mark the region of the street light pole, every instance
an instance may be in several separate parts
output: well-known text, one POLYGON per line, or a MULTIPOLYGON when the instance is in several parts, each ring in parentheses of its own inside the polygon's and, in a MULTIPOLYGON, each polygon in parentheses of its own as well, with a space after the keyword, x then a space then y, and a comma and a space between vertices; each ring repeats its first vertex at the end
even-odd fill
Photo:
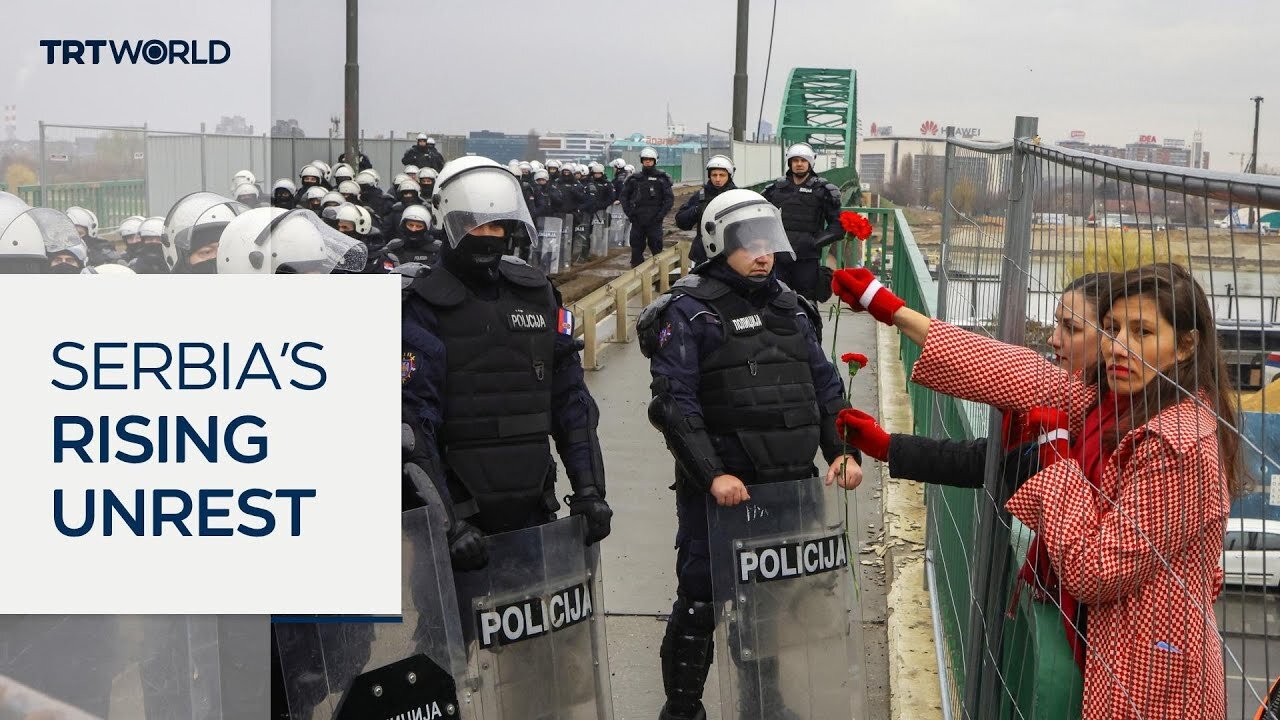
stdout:
POLYGON ((747 121, 747 91, 748 87, 747 62, 749 0, 737 0, 737 20, 735 68, 733 87, 732 136, 735 141, 744 141, 745 125, 747 121))
MULTIPOLYGON (((1263 100, 1262 96, 1256 96, 1250 99, 1255 103, 1255 116, 1253 129, 1252 150, 1250 164, 1248 172, 1252 174, 1257 174, 1258 143, 1260 112, 1260 106, 1263 100)), ((1255 214, 1261 210, 1258 208, 1250 207, 1249 214, 1249 227, 1254 228, 1255 214)))
POLYGON ((344 150, 348 163, 355 168, 359 167, 358 141, 359 135, 359 76, 358 53, 358 0, 346 0, 346 52, 345 75, 345 135, 344 150))

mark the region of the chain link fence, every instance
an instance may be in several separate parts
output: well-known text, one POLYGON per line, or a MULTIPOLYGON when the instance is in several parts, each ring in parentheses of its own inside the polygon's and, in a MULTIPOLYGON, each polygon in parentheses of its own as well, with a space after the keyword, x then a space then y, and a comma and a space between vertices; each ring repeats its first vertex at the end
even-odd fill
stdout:
POLYGON ((927 489, 929 573, 944 673, 944 717, 1080 718, 1086 701, 1126 717, 1253 717, 1280 669, 1280 464, 1280 317, 1280 242, 1260 220, 1280 205, 1280 179, 1129 162, 1040 143, 1034 118, 1020 118, 1013 142, 990 144, 950 138, 943 161, 942 223, 935 303, 921 308, 965 329, 1068 362, 1074 377, 1041 363, 1035 373, 1016 379, 1020 394, 995 390, 1014 376, 997 357, 971 357, 985 388, 956 394, 1066 409, 1075 446, 1043 461, 1050 469, 1032 481, 1042 493, 1050 482, 1060 495, 1037 521, 1042 539, 1005 508, 1033 468, 1027 456, 1007 457, 1000 429, 1006 412, 913 386, 918 432, 960 440, 986 440, 986 484, 977 490, 932 485, 927 489), (1150 266, 1141 283, 1100 275, 1097 308, 1061 297, 1069 283, 1089 273, 1115 273, 1150 266), (1114 400, 1112 423, 1082 436, 1084 417, 1100 418, 1114 400), (1160 431, 1178 451, 1157 452, 1140 439, 1160 431), (1192 294, 1178 267, 1204 291, 1203 305, 1184 302, 1192 294), (1047 558, 1032 567, 1054 571, 1016 578, 1026 559, 1047 558), (1081 637, 1086 673, 1079 671, 1069 637, 1081 637), (1090 470, 1083 436, 1100 442, 1090 470), (1086 348, 1071 364, 1069 347, 1086 348), (1188 431, 1187 418, 1209 418, 1188 431))

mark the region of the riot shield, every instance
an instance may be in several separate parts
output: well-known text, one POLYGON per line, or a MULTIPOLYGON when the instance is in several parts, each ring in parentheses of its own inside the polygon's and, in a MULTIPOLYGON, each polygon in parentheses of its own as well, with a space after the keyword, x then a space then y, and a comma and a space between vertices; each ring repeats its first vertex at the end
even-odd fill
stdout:
POLYGON ((592 218, 590 240, 590 257, 595 258, 604 257, 608 251, 608 223, 609 217, 605 210, 599 210, 594 213, 592 218))
POLYGON ((785 717, 816 720, 864 718, 865 677, 860 614, 855 594, 845 522, 846 493, 838 488, 826 488, 818 477, 805 480, 749 486, 751 500, 729 509, 709 503, 708 515, 713 594, 716 611, 716 651, 723 720, 765 720, 785 717))
MULTIPOLYGON (((369 718, 420 717, 455 717, 460 711, 454 678, 461 674, 464 659, 458 611, 452 585, 452 572, 438 508, 431 506, 402 513, 402 615, 398 622, 340 622, 274 623, 273 628, 278 654, 278 670, 288 715, 293 720, 362 720, 369 718)), ((283 708, 273 708, 278 716, 283 708)))
POLYGON ((613 716, 597 545, 585 547, 583 519, 571 516, 542 526, 487 537, 489 565, 481 571, 456 573, 458 603, 464 615, 463 629, 467 650, 467 665, 461 693, 475 720, 610 720, 613 716))
POLYGON ((53 720, 169 720, 176 717, 197 720, 227 720, 268 716, 268 665, 266 616, 180 616, 26 615, 0 617, 0 718, 49 718, 53 720))
POLYGON ((537 222, 538 236, 533 254, 535 259, 534 265, 547 274, 553 274, 559 272, 561 238, 562 234, 563 218, 556 216, 538 218, 537 222))
POLYGON ((629 243, 629 239, 630 223, 619 204, 614 204, 608 209, 609 217, 609 245, 612 247, 626 247, 629 243))
POLYGON ((575 219, 573 214, 567 214, 563 216, 560 246, 560 262, 556 272, 563 272, 569 269, 573 262, 573 240, 576 228, 575 223, 575 219))

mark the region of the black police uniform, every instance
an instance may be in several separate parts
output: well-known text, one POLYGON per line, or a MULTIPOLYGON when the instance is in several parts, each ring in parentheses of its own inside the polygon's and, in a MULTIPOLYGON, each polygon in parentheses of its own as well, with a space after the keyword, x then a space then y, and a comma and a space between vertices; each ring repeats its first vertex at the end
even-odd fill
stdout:
POLYGON ((783 224, 795 254, 795 259, 779 256, 777 263, 777 271, 780 278, 803 296, 821 302, 831 297, 830 271, 820 271, 822 253, 817 244, 827 239, 834 233, 842 234, 839 218, 841 203, 839 188, 812 172, 799 184, 793 182, 793 173, 789 171, 763 190, 762 195, 781 210, 783 224))
POLYGON ((420 146, 415 143, 403 154, 401 164, 405 166, 412 165, 419 167, 419 168, 430 167, 427 163, 429 158, 426 146, 420 146))
POLYGON ((721 193, 736 188, 731 176, 725 187, 717 188, 708 180, 701 189, 689 198, 683 206, 676 212, 676 226, 682 230, 695 230, 696 233, 690 248, 690 258, 694 265, 707 261, 706 251, 702 243, 702 229, 700 220, 709 202, 721 193))
POLYGON ((451 269, 448 254, 440 266, 417 277, 409 288, 402 319, 402 387, 406 418, 422 435, 420 444, 427 452, 426 466, 445 478, 444 486, 455 516, 488 534, 530 527, 550 521, 559 508, 554 485, 556 470, 547 436, 553 437, 576 498, 605 498, 605 483, 602 454, 596 430, 600 414, 587 388, 571 329, 559 326, 559 297, 544 274, 513 257, 504 257, 489 277, 479 280, 471 273, 451 269))
POLYGON ((629 241, 631 249, 631 266, 635 267, 644 261, 644 253, 646 246, 653 256, 661 252, 663 235, 662 221, 674 203, 671 177, 655 167, 646 167, 636 174, 629 176, 624 182, 620 200, 625 214, 631 222, 629 241))
POLYGON ((802 479, 815 476, 814 458, 820 448, 828 463, 848 451, 835 431, 834 418, 848 404, 843 395, 843 383, 820 345, 820 319, 815 307, 773 277, 761 285, 742 278, 719 257, 703 265, 644 310, 637 327, 642 350, 651 360, 653 400, 649 409, 650 420, 660 429, 675 460, 678 526, 676 539, 678 591, 661 649, 663 676, 668 698, 663 718, 697 717, 713 645, 714 617, 706 514, 712 480, 720 474, 735 475, 746 485, 802 479))

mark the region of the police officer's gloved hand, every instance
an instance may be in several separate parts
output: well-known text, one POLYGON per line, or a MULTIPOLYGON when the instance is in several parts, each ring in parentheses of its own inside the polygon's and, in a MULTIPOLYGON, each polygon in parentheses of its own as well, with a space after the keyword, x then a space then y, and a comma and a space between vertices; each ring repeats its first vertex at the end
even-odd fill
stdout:
POLYGON ((465 571, 482 569, 488 564, 488 558, 483 533, 474 526, 464 520, 456 520, 453 529, 448 538, 450 547, 451 564, 455 570, 465 571))
POLYGON ((579 515, 583 517, 587 526, 585 544, 589 545, 594 544, 607 537, 610 533, 613 512, 605 500, 599 496, 597 489, 593 487, 587 487, 571 497, 565 498, 570 507, 571 515, 579 515))
POLYGON ((867 311, 877 320, 888 325, 892 325, 894 312, 905 305, 904 301, 882 285, 871 271, 864 268, 840 269, 834 273, 832 289, 846 304, 856 311, 867 311))

